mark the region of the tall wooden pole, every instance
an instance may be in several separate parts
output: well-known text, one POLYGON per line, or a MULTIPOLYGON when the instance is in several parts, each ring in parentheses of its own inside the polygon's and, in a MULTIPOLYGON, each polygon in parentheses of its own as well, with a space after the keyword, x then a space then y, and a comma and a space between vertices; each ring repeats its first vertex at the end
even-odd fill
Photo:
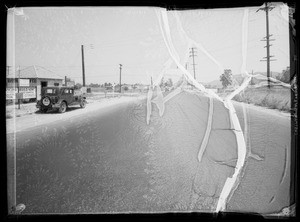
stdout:
POLYGON ((271 60, 270 58, 275 56, 270 55, 270 41, 274 41, 274 39, 270 39, 270 36, 273 36, 269 34, 269 10, 271 11, 274 7, 275 6, 270 6, 266 1, 265 6, 266 7, 260 8, 255 12, 258 12, 260 10, 264 10, 266 13, 266 37, 261 41, 266 41, 266 45, 265 47, 267 52, 267 56, 263 58, 267 59, 265 60, 260 60, 262 61, 266 61, 267 63, 267 72, 268 88, 270 88, 270 61, 276 61, 273 59, 271 60))
POLYGON ((270 38, 269 33, 269 20, 268 16, 269 12, 267 2, 265 3, 266 11, 265 9, 266 13, 266 40, 267 40, 266 42, 267 46, 266 44, 267 52, 267 74, 268 82, 268 86, 270 89, 270 51, 269 36, 270 38))
POLYGON ((193 65, 192 63, 193 67, 194 75, 194 79, 196 79, 195 66, 196 65, 194 59, 195 55, 196 57, 195 53, 194 49, 196 49, 192 47, 191 50, 190 54, 191 53, 190 57, 192 57, 193 61, 193 65))
POLYGON ((120 88, 119 92, 121 93, 121 88, 122 90, 121 85, 121 74, 122 68, 122 64, 118 64, 120 65, 120 71, 119 82, 120 88))
POLYGON ((18 109, 20 109, 20 66, 17 68, 19 68, 18 71, 18 109))
POLYGON ((85 72, 84 57, 84 45, 81 45, 82 59, 82 70, 83 84, 83 88, 85 85, 85 72))

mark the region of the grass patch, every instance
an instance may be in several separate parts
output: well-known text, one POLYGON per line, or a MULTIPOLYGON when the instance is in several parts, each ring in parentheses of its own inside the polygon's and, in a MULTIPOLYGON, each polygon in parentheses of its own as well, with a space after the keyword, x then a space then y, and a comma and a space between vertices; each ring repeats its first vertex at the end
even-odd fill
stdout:
POLYGON ((242 92, 234 97, 233 99, 237 101, 242 102, 253 104, 266 107, 273 109, 278 109, 278 110, 290 112, 291 106, 291 99, 290 89, 281 87, 282 86, 272 86, 270 89, 266 87, 254 88, 248 88, 243 92, 242 92))

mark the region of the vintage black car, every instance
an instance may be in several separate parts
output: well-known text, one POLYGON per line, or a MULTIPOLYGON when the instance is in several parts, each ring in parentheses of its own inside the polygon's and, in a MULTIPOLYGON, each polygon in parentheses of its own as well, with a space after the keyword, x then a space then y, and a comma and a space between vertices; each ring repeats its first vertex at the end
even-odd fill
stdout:
POLYGON ((42 89, 41 96, 41 100, 38 100, 36 106, 41 112, 46 112, 49 110, 58 110, 59 113, 64 113, 69 106, 78 105, 83 108, 86 106, 86 98, 84 94, 81 90, 75 90, 74 87, 45 87, 43 88, 42 89))

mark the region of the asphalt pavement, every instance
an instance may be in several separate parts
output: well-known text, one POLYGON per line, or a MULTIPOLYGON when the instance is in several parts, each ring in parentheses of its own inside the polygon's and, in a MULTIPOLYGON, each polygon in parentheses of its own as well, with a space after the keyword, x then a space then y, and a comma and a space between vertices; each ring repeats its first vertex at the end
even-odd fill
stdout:
POLYGON ((283 208, 291 205, 290 201, 292 192, 291 185, 292 178, 290 177, 291 161, 291 122, 289 114, 278 111, 236 102, 235 105, 236 111, 247 142, 247 150, 251 152, 255 158, 250 156, 246 160, 244 171, 244 175, 239 185, 228 204, 228 211, 252 212, 264 214, 281 212, 283 208), (243 110, 243 105, 245 110, 245 116, 243 110))
MULTIPOLYGON (((167 102, 163 117, 159 116, 157 108, 154 106, 149 126, 146 122, 146 101, 137 99, 105 107, 95 107, 87 112, 80 111, 68 118, 51 119, 54 114, 40 114, 44 116, 48 115, 51 121, 41 122, 30 127, 20 127, 16 133, 8 132, 8 152, 12 150, 14 137, 17 150, 17 203, 25 204, 24 214, 37 213, 69 213, 176 212, 213 212, 226 179, 233 174, 238 151, 234 134, 230 129, 230 122, 227 110, 219 101, 214 100, 212 132, 201 162, 198 162, 197 155, 206 130, 209 105, 209 97, 183 92, 167 102)), ((289 181, 290 118, 286 115, 281 115, 275 112, 269 112, 249 106, 243 108, 239 103, 235 103, 236 110, 247 140, 247 149, 262 159, 248 157, 241 182, 228 202, 226 210, 265 213, 278 211, 289 204, 289 181)))

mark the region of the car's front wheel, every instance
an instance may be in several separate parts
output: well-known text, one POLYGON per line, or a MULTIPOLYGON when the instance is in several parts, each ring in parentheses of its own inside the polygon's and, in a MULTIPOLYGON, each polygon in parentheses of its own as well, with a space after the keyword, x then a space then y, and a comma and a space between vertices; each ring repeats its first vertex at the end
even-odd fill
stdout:
POLYGON ((67 106, 66 102, 61 102, 60 106, 58 110, 59 113, 63 113, 66 112, 67 106))

